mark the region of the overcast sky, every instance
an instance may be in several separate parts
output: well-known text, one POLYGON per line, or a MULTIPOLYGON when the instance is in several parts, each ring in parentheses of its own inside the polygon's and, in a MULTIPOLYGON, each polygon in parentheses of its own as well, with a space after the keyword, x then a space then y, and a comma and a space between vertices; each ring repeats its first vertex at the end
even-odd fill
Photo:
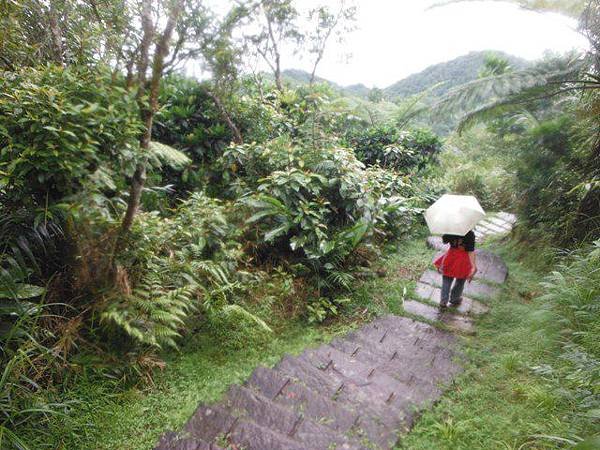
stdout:
MULTIPOLYGON (((455 4, 428 10, 431 0, 355 0, 358 10, 358 30, 349 36, 343 48, 334 43, 329 48, 318 70, 318 75, 344 85, 362 83, 368 86, 385 87, 413 73, 419 72, 430 65, 449 60, 472 51, 493 49, 500 50, 528 59, 538 59, 547 50, 561 53, 575 48, 584 49, 587 41, 576 32, 577 22, 557 14, 542 14, 523 10, 512 4, 497 2, 472 2, 455 4), (344 61, 343 54, 352 53, 350 61, 344 61)), ((284 68, 310 69, 310 63, 288 53, 282 60, 284 68)), ((225 9, 230 0, 208 0, 218 9, 225 9)), ((298 0, 297 4, 304 8, 320 0, 298 0)))

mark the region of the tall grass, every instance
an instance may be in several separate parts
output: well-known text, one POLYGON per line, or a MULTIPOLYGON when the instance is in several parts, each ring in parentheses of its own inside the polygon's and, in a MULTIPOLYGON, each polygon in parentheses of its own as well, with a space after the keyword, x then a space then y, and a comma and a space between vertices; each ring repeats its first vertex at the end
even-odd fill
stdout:
POLYGON ((562 351, 558 360, 554 364, 539 368, 545 378, 558 379, 568 391, 570 398, 576 405, 572 420, 583 422, 585 428, 593 429, 600 435, 600 240, 587 247, 576 251, 567 258, 549 275, 541 285, 545 292, 540 299, 546 302, 556 321, 560 324, 562 338, 562 351))

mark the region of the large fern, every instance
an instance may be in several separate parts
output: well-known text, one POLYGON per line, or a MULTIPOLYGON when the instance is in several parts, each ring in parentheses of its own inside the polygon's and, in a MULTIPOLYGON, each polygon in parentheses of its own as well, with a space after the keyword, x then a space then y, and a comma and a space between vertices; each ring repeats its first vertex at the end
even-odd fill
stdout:
POLYGON ((182 170, 191 163, 191 159, 181 151, 165 144, 154 141, 150 142, 149 155, 149 161, 154 167, 161 168, 164 164, 176 170, 182 170))
POLYGON ((161 348, 169 347, 177 348, 176 340, 180 335, 179 331, 183 326, 188 315, 194 308, 193 303, 193 288, 188 286, 167 290, 163 288, 156 274, 151 274, 129 295, 125 295, 114 301, 101 313, 101 320, 116 326, 122 330, 132 339, 141 344, 161 348))

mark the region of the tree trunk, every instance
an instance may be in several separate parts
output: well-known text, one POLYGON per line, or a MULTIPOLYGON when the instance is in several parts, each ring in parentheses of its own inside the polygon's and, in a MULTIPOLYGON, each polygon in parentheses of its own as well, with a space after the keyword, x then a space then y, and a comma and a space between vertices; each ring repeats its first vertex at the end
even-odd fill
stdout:
POLYGON ((320 52, 314 64, 310 79, 309 85, 312 87, 314 84, 316 76, 316 72, 318 65, 320 62, 322 58, 323 54, 323 52, 320 52))
POLYGON ((236 144, 243 144, 243 138, 241 133, 239 129, 232 119, 229 113, 223 104, 218 95, 208 91, 207 94, 213 101, 217 107, 223 119, 226 123, 233 135, 233 139, 236 144))
POLYGON ((283 84, 281 71, 280 62, 280 58, 278 55, 276 58, 275 80, 275 81, 277 89, 281 92, 283 92, 283 84))
POLYGON ((132 178, 129 194, 129 200, 127 206, 127 210, 124 216, 121 226, 123 232, 126 232, 130 230, 133 224, 134 218, 138 210, 141 201, 141 197, 146 178, 146 168, 144 164, 138 164, 135 172, 132 178))
POLYGON ((64 67, 64 51, 62 39, 62 31, 58 22, 57 12, 52 2, 50 2, 49 10, 48 15, 48 23, 51 35, 51 39, 53 58, 56 63, 64 67))
POLYGON ((140 141, 140 149, 143 156, 137 166, 132 180, 126 213, 123 219, 121 227, 121 235, 126 234, 130 230, 139 207, 146 178, 146 156, 149 150, 151 139, 153 121, 154 115, 158 108, 158 97, 165 59, 169 51, 169 44, 175 27, 183 6, 184 0, 178 0, 170 12, 165 28, 156 45, 153 59, 152 74, 150 81, 148 96, 148 104, 146 105, 141 97, 146 93, 146 72, 149 61, 149 48, 154 36, 154 31, 150 15, 151 0, 145 0, 142 21, 144 32, 140 55, 139 72, 141 113, 144 125, 144 132, 140 141))
POLYGON ((275 57, 274 66, 271 63, 271 68, 274 68, 275 81, 277 89, 281 92, 283 92, 283 85, 281 71, 281 56, 277 40, 275 37, 272 26, 271 19, 265 11, 265 15, 267 22, 269 36, 275 57))

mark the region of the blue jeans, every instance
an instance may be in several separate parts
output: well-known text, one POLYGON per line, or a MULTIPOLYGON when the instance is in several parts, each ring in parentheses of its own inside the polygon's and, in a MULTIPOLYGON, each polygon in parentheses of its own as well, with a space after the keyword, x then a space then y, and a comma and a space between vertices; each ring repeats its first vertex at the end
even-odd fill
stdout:
POLYGON ((456 304, 460 303, 466 279, 461 279, 443 276, 443 280, 441 292, 441 303, 445 305, 447 304, 449 299, 451 304, 456 304))

